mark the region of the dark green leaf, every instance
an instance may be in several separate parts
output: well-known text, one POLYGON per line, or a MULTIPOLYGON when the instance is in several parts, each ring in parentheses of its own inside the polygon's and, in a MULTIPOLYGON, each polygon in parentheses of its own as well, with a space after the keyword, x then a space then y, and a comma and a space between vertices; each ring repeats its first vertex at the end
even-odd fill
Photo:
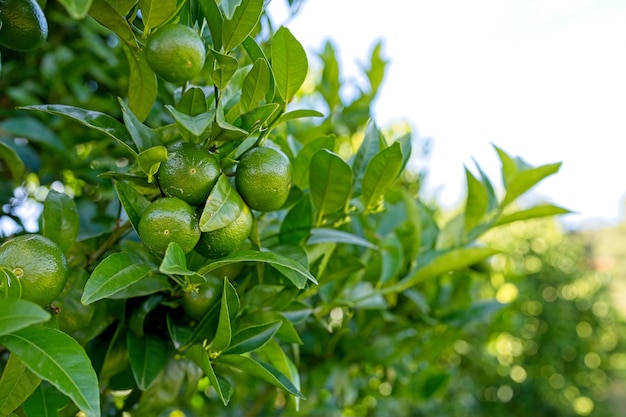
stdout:
POLYGON ((142 263, 140 258, 131 254, 123 252, 119 252, 108 256, 96 266, 85 286, 84 292, 81 301, 84 304, 89 304, 101 299, 106 298, 126 288, 132 284, 140 280, 150 272, 150 267, 142 263))
POLYGON ((224 17, 220 8, 215 0, 198 1, 203 14, 206 19, 213 42, 214 49, 219 50, 222 48, 222 30, 224 17))
POLYGON ((169 351, 167 343, 161 338, 150 332, 145 332, 142 337, 138 336, 130 330, 127 334, 128 353, 133 375, 139 389, 146 390, 154 381, 164 367, 168 356, 169 351))
POLYGON ((269 323, 247 327, 239 331, 232 336, 231 342, 229 347, 223 354, 241 354, 253 351, 260 348, 268 342, 276 333, 281 326, 282 322, 280 321, 274 321, 269 323))
POLYGON ((546 217, 572 213, 568 209, 550 204, 544 204, 518 211, 499 217, 493 226, 498 226, 522 220, 534 219, 535 218, 546 217))
POLYGON ((473 322, 479 322, 487 320, 490 317, 496 312, 502 309, 506 305, 494 300, 481 300, 473 302, 470 306, 448 312, 441 318, 441 321, 452 326, 464 327, 473 322))
POLYGON ((59 0, 60 2, 68 13, 73 19, 83 19, 87 14, 92 4, 92 0, 59 0))
POLYGON ((329 135, 327 136, 321 136, 314 139, 305 145, 297 154, 293 166, 293 181, 295 185, 302 189, 309 188, 310 164, 313 156, 319 149, 326 149, 330 151, 334 151, 335 145, 335 135, 329 135))
POLYGON ((244 79, 241 94, 240 105, 243 112, 245 112, 257 106, 267 94, 271 85, 271 74, 269 65, 265 59, 259 57, 255 62, 251 69, 244 79))
POLYGON ((216 184, 212 189, 209 195, 200 218, 199 224, 201 232, 210 232, 224 227, 228 225, 238 218, 242 212, 244 203, 240 196, 233 188, 225 175, 220 175, 216 184))
POLYGON ((281 96, 285 102, 289 102, 305 81, 308 69, 308 62, 305 50, 298 40, 293 36, 289 29, 281 26, 276 32, 272 39, 271 62, 277 88, 281 96))
POLYGON ((130 222, 135 230, 137 231, 140 218, 144 210, 150 205, 150 201, 147 199, 133 187, 123 181, 114 181, 114 187, 124 210, 128 216, 130 222))
MULTIPOLYGON (((156 99, 158 91, 158 82, 155 74, 146 61, 144 54, 136 49, 124 46, 124 51, 126 54, 129 65, 128 94, 128 104, 130 108, 139 121, 145 120, 149 114, 156 99)), ((140 150, 143 148, 138 146, 140 150)))
POLYGON ((209 111, 207 100, 207 97, 203 89, 199 87, 192 87, 187 90, 176 105, 176 110, 193 117, 209 111))
POLYGON ((242 114, 235 120, 234 124, 249 132, 252 132, 262 130, 276 118, 281 110, 281 106, 276 103, 271 103, 262 105, 242 114))
POLYGON ((303 199, 302 197, 296 204, 291 207, 285 216, 281 224, 279 238, 280 244, 299 244, 310 234, 311 228, 313 225, 313 212, 310 199, 308 195, 305 195, 303 199))
POLYGON ((75 243, 79 233, 79 215, 74 200, 64 193, 60 193, 52 189, 50 189, 44 202, 42 217, 42 226, 41 233, 45 236, 52 240, 65 252, 75 243))
POLYGON ((125 299, 150 295, 160 292, 166 292, 172 290, 172 284, 166 275, 156 274, 148 274, 147 276, 116 293, 108 297, 111 299, 125 299))
POLYGON ((224 286, 222 294, 217 332, 210 346, 212 351, 221 352, 228 348, 230 345, 232 337, 232 324, 239 312, 240 304, 239 298, 234 288, 228 279, 224 279, 224 286))
POLYGON ((12 117, 5 120, 0 123, 0 132, 16 137, 21 137, 26 138, 45 147, 60 153, 64 153, 68 150, 63 143, 55 133, 46 125, 34 118, 30 117, 12 117))
POLYGON ((124 123, 130 134, 134 143, 139 151, 143 151, 160 144, 160 141, 155 131, 143 124, 133 112, 129 106, 124 100, 118 99, 121 106, 124 123))
POLYGON ((264 6, 264 0, 243 0, 234 10, 232 17, 224 20, 222 27, 222 35, 223 47, 226 52, 230 51, 242 42, 252 31, 258 23, 264 6))
POLYGON ((231 388, 229 383, 224 379, 218 378, 214 370, 206 350, 200 345, 193 345, 185 352, 186 356, 196 364, 204 373, 208 377, 209 381, 216 391, 225 407, 230 400, 231 388))
MULTIPOLYGON (((281 373, 285 375, 292 383, 295 388, 299 390, 301 389, 300 378, 297 367, 289 357, 285 353, 278 343, 274 339, 262 347, 259 352, 261 356, 262 360, 271 364, 281 373)), ((296 409, 298 409, 300 398, 294 397, 296 409)))
POLYGON ((48 327, 32 326, 0 337, 0 343, 22 360, 27 367, 37 376, 49 382, 66 395, 89 417, 100 417, 100 396, 97 376, 91 364, 90 359, 80 345, 71 337, 59 330, 48 327))
MULTIPOLYGON (((253 63, 260 59, 264 60, 265 62, 269 62, 269 61, 263 50, 255 40, 252 36, 247 36, 243 41, 242 45, 253 63)), ((274 78, 272 71, 272 67, 270 65, 270 85, 267 94, 265 98, 266 102, 272 102, 274 98, 275 87, 275 83, 274 78)))
POLYGON ((0 378, 0 416, 7 416, 21 405, 35 390, 40 385, 41 379, 29 370, 23 362, 17 356, 10 354, 0 378))
POLYGON ((293 395, 302 399, 306 399, 286 376, 280 372, 273 366, 263 362, 257 361, 249 357, 237 355, 222 355, 218 358, 219 362, 244 372, 249 375, 256 377, 284 390, 293 395))
POLYGON ((22 406, 23 409, 27 416, 34 416, 59 417, 59 411, 67 406, 69 401, 67 397, 59 392, 58 390, 48 383, 44 382, 37 387, 37 388, 22 406))
POLYGON ((21 181, 22 178, 25 172, 25 166, 23 162, 16 152, 4 142, 0 141, 0 160, 4 162, 8 168, 11 178, 16 181, 21 181))
POLYGON ((371 159, 366 168, 363 176, 361 190, 366 212, 376 211, 381 208, 383 201, 384 195, 395 181, 400 173, 403 163, 403 157, 401 148, 399 142, 394 142, 394 144, 380 151, 371 159))
POLYGON ((325 149, 321 149, 314 154, 311 160, 310 169, 310 178, 309 178, 312 201, 319 213, 320 218, 326 214, 345 210, 350 199, 353 179, 350 167, 339 155, 325 149))
POLYGON ((48 321, 51 317, 49 313, 39 306, 29 301, 9 298, 0 302, 0 335, 9 334, 32 325, 48 321))
POLYGON ((262 252, 249 250, 235 253, 210 263, 201 268, 198 272, 200 275, 204 275, 219 267, 240 262, 258 262, 267 263, 275 267, 282 267, 297 272, 298 280, 292 283, 298 288, 304 288, 307 280, 317 284, 315 277, 305 268, 299 263, 289 258, 273 252, 262 252))
POLYGON ((125 42, 130 46, 134 48, 138 47, 134 32, 126 19, 122 16, 105 0, 93 0, 92 6, 89 10, 89 15, 119 36, 119 38, 125 42))

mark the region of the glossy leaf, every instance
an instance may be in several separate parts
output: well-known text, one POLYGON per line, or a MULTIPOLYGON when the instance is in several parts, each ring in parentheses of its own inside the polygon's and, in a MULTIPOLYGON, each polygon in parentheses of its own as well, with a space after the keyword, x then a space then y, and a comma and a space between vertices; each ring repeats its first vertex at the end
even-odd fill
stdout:
POLYGON ((270 103, 256 107, 249 111, 240 115, 234 122, 234 124, 249 132, 263 130, 276 119, 281 110, 281 106, 276 103, 270 103))
POLYGON ((238 218, 242 212, 244 204, 243 200, 230 184, 225 175, 220 175, 216 184, 212 189, 208 197, 199 221, 200 229, 203 232, 210 232, 224 227, 228 225, 238 218))
POLYGON ((232 339, 232 324, 238 314, 240 306, 240 301, 236 291, 228 279, 224 279, 224 286, 221 299, 220 310, 218 325, 216 334, 210 346, 212 351, 221 352, 229 347, 232 339))
POLYGON ((311 234, 307 242, 310 245, 332 242, 335 243, 342 243, 370 248, 374 250, 378 250, 378 246, 367 240, 361 237, 351 233, 336 229, 319 227, 311 230, 311 234))
POLYGON ((12 271, 5 267, 0 266, 0 300, 5 299, 16 299, 21 298, 22 293, 21 282, 15 275, 12 271))
POLYGON ((498 226, 518 221, 551 216, 561 215, 571 213, 568 209, 550 204, 543 204, 531 208, 517 211, 502 216, 497 219, 494 226, 498 226))
POLYGON ((38 323, 42 323, 48 321, 51 317, 49 313, 39 306, 29 301, 20 299, 11 299, 2 300, 0 304, 0 335, 8 334, 38 323))
POLYGON ((421 263, 405 278, 397 283, 384 289, 384 293, 400 292, 441 274, 463 268, 481 261, 490 257, 498 253, 499 251, 486 247, 460 247, 436 253, 429 261, 421 263))
POLYGON ((133 111, 138 111, 131 105, 129 106, 125 101, 120 98, 118 98, 122 111, 124 123, 130 134, 134 143, 139 151, 144 151, 152 147, 160 144, 160 141, 155 131, 150 128, 141 122, 138 117, 133 111))
POLYGON ((101 299, 106 298, 126 288, 146 276, 150 271, 150 267, 142 263, 140 258, 134 255, 124 252, 119 252, 108 256, 96 266, 85 286, 84 292, 81 301, 84 304, 89 304, 101 299))
POLYGON ((73 19, 83 19, 87 14, 90 9, 93 0, 58 0, 63 5, 65 9, 68 13, 73 19))
POLYGON ((181 133, 186 132, 193 141, 198 142, 210 128, 216 113, 213 111, 204 112, 195 116, 191 116, 179 111, 170 105, 166 105, 165 108, 170 112, 176 123, 182 131, 181 133))
POLYGON ((40 384, 29 398, 23 403, 22 408, 27 416, 38 416, 55 417, 59 416, 59 411, 67 406, 69 402, 68 398, 57 390, 56 388, 46 382, 40 384))
MULTIPOLYGON (((252 36, 247 36, 242 43, 242 45, 252 62, 255 62, 260 59, 264 60, 266 62, 270 62, 267 56, 259 44, 255 40, 252 36)), ((270 80, 270 85, 266 96, 265 97, 266 102, 270 102, 274 101, 275 87, 275 82, 274 77, 272 72, 272 68, 270 65, 270 71, 271 75, 270 80)))
POLYGON ((173 274, 187 276, 196 274, 195 272, 188 269, 186 256, 183 250, 177 242, 170 242, 163 257, 162 263, 159 268, 159 271, 164 274, 173 274))
POLYGON ((53 189, 50 189, 44 202, 42 214, 42 226, 41 233, 48 238, 56 242, 64 253, 75 243, 79 233, 79 215, 74 200, 64 193, 60 193, 53 189))
POLYGON ((0 159, 8 168, 8 170, 12 179, 18 181, 22 178, 25 172, 25 166, 23 162, 16 152, 11 147, 4 143, 5 142, 0 141, 0 159))
POLYGON ((395 181, 400 173, 403 165, 403 157, 401 148, 399 143, 395 142, 394 144, 378 152, 371 160, 368 164, 365 170, 362 182, 361 193, 366 212, 376 211, 381 209, 383 203, 384 195, 395 181))
POLYGON ((48 327, 32 326, 0 337, 0 343, 22 360, 27 367, 37 376, 49 382, 66 395, 84 412, 87 417, 100 417, 100 396, 97 376, 92 366, 89 358, 81 346, 71 337, 59 330, 48 327))
POLYGON ((285 102, 289 102, 300 88, 306 79, 308 68, 308 61, 305 50, 298 40, 293 35, 289 29, 281 26, 276 32, 272 39, 271 61, 277 90, 285 102))
POLYGON ((41 384, 41 379, 29 370, 23 362, 17 356, 10 354, 6 363, 4 369, 0 377, 0 416, 7 416, 21 405, 35 390, 41 384))
POLYGON ((222 32, 224 17, 220 8, 215 0, 206 0, 202 1, 199 1, 200 9, 206 19, 213 42, 214 49, 219 50, 222 48, 222 32))
POLYGON ((150 201, 141 194, 135 188, 123 181, 115 181, 113 185, 124 210, 128 216, 129 220, 136 231, 138 230, 138 226, 141 215, 146 208, 150 205, 150 201))
POLYGON ((169 352, 168 345, 163 339, 151 332, 146 332, 140 337, 130 330, 127 334, 128 354, 133 375, 139 389, 145 390, 152 384, 159 374, 164 368, 169 352))
MULTIPOLYGON (((262 347, 259 352, 261 356, 262 360, 271 364, 281 373, 287 377, 296 389, 301 390, 300 376, 297 368, 293 361, 286 355, 284 351, 276 341, 277 340, 272 340, 262 347)), ((300 398, 298 397, 294 397, 296 410, 298 410, 300 398)))
POLYGON ((116 34, 122 40, 130 46, 134 48, 138 47, 134 33, 128 21, 116 11, 114 7, 109 4, 106 0, 93 0, 92 6, 89 10, 89 15, 116 34))
POLYGON ((210 383, 214 388, 225 407, 230 402, 231 389, 230 384, 224 379, 218 378, 213 368, 213 366, 209 358, 208 353, 201 345, 192 345, 184 354, 197 365, 209 379, 210 383))
POLYGON ((144 31, 149 32, 151 29, 160 25, 173 15, 177 8, 176 0, 139 0, 139 7, 141 10, 141 16, 144 27, 144 31))
POLYGON ((137 159, 138 164, 141 170, 147 175, 149 183, 153 182, 154 176, 157 172, 161 163, 168 161, 168 154, 167 149, 163 146, 154 146, 143 151, 138 154, 137 159))
POLYGON ((296 272, 296 275, 288 277, 295 280, 291 282, 298 288, 304 288, 308 280, 317 285, 315 277, 305 268, 299 263, 285 256, 272 252, 262 252, 250 250, 235 253, 205 265, 197 272, 201 275, 204 275, 219 267, 240 262, 257 262, 266 263, 272 266, 285 268, 296 272))
POLYGON ((232 336, 231 342, 229 347, 223 354, 241 354, 250 352, 260 348, 266 344, 276 333, 281 326, 282 322, 280 321, 274 321, 269 323, 247 327, 239 331, 232 336))
POLYGON ((222 26, 222 37, 223 47, 226 52, 230 51, 242 42, 252 31, 258 23, 262 13, 264 4, 264 0, 243 0, 234 10, 232 16, 224 20, 222 26))
POLYGON ((289 209, 282 222, 280 227, 279 242, 282 244, 298 244, 308 237, 314 222, 311 201, 308 195, 306 195, 289 209))
POLYGON ((245 112, 257 106, 265 97, 271 85, 271 74, 269 65, 265 59, 258 58, 244 79, 241 92, 240 106, 243 112, 245 112))
POLYGON ((109 296, 110 299, 125 299, 150 295, 161 292, 167 292, 172 290, 172 284, 170 280, 166 275, 156 274, 148 274, 147 276, 114 294, 109 296))
POLYGON ((293 395, 302 399, 306 399, 287 377, 279 371, 273 366, 263 362, 255 360, 247 356, 235 355, 221 355, 219 358, 219 362, 244 372, 249 375, 253 376, 284 390, 293 395))
POLYGON ((137 150, 128 131, 125 126, 109 115, 99 112, 66 105, 57 105, 48 104, 44 105, 36 105, 24 107, 24 109, 40 111, 55 115, 66 117, 92 129, 96 130, 113 139, 123 147, 131 156, 136 157, 137 150))
POLYGON ((320 216, 339 211, 345 211, 351 194, 352 186, 352 172, 349 165, 338 155, 325 149, 321 149, 314 154, 311 160, 310 169, 310 178, 309 178, 312 201, 320 216))
POLYGON ((199 87, 192 87, 187 89, 178 102, 175 107, 178 111, 193 117, 209 111, 207 100, 207 97, 203 89, 199 87))
MULTIPOLYGON (((129 65, 128 94, 128 105, 138 120, 142 121, 146 119, 149 114, 156 99, 158 91, 158 82, 155 74, 148 64, 143 53, 134 48, 126 47, 125 45, 124 49, 129 65)), ((143 148, 139 147, 140 151, 143 148)))
POLYGON ((235 73, 238 68, 239 64, 236 58, 226 54, 223 54, 214 50, 209 50, 209 56, 212 60, 213 66, 211 76, 215 85, 220 89, 224 89, 235 73))
POLYGON ((311 159, 316 152, 321 149, 326 149, 330 151, 334 151, 336 139, 334 135, 319 136, 306 144, 297 154, 293 166, 293 173, 292 175, 294 184, 300 188, 305 189, 309 187, 310 167, 311 159))
POLYGON ((464 218, 465 224, 464 228, 466 232, 470 231, 481 222, 487 211, 489 204, 489 195, 484 183, 479 180, 466 168, 465 168, 467 195, 465 205, 465 214, 464 218))

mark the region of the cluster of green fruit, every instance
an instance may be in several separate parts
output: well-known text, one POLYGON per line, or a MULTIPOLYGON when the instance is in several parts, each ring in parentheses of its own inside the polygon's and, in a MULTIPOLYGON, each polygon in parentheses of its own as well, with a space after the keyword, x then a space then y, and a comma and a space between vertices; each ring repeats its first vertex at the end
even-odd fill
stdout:
POLYGON ((46 18, 40 5, 34 0, 0 0, 0 45, 16 51, 28 51, 37 48, 43 44, 47 37, 48 33, 48 26, 46 18))
POLYGON ((205 257, 212 259, 223 257, 238 249, 249 236, 253 225, 253 216, 251 209, 262 212, 273 211, 281 208, 287 199, 291 185, 291 164, 289 158, 280 150, 268 147, 254 147, 242 155, 235 171, 234 182, 237 198, 241 198, 241 211, 233 221, 223 227, 205 232, 200 229, 199 219, 215 185, 223 174, 218 160, 215 155, 200 145, 188 142, 178 142, 168 148, 168 160, 161 164, 156 175, 162 196, 154 201, 145 209, 140 218, 137 231, 139 236, 146 246, 156 253, 163 254, 171 242, 176 242, 186 254, 194 250, 205 257))

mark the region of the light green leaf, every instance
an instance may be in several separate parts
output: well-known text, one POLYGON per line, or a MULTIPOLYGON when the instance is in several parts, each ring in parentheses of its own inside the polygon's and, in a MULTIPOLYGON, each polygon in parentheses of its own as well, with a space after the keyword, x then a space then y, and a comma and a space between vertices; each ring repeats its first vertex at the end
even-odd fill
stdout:
POLYGON ((195 142, 199 142, 210 127, 215 116, 215 110, 211 110, 194 116, 190 116, 184 113, 179 111, 169 104, 164 107, 169 111, 176 122, 177 126, 181 129, 181 133, 187 133, 195 142))
POLYGON ((401 171, 403 164, 403 155, 399 142, 394 142, 394 144, 380 151, 371 159, 366 168, 363 177, 361 190, 362 192, 362 199, 365 206, 365 211, 370 212, 379 210, 382 206, 385 194, 397 178, 401 171))
POLYGON ((140 390, 146 390, 155 380, 159 374, 164 369, 169 353, 168 344, 161 338, 150 332, 146 332, 140 337, 130 330, 127 335, 128 354, 133 376, 140 390))
POLYGON ((467 189, 467 195, 465 205, 465 214, 464 218, 465 224, 464 228, 466 233, 479 224, 487 212, 489 201, 488 191, 485 187, 485 184, 479 180, 466 168, 465 170, 467 189))
POLYGON ((232 17, 224 20, 222 27, 222 35, 223 47, 226 52, 230 51, 242 42, 252 31, 258 23, 263 10, 264 0, 243 0, 234 10, 232 17))
POLYGON ((235 253, 207 264, 198 271, 199 275, 204 275, 219 267, 240 262, 257 262, 266 263, 274 267, 285 268, 296 272, 297 281, 291 282, 298 288, 304 288, 307 280, 317 284, 315 277, 310 273, 308 269, 304 267, 299 263, 285 256, 272 252, 262 252, 250 250, 235 253))
POLYGON ((321 149, 314 154, 311 160, 310 169, 310 186, 312 201, 319 213, 320 218, 324 215, 338 211, 344 211, 350 199, 353 179, 350 167, 339 155, 325 149, 321 149))
MULTIPOLYGON (((158 94, 158 83, 156 75, 147 63, 144 54, 136 49, 127 47, 125 44, 124 49, 129 65, 128 94, 128 102, 130 108, 138 120, 142 121, 146 119, 150 112, 158 94)), ((140 151, 143 148, 139 147, 140 151)))
POLYGON ((221 301, 217 331, 215 337, 211 343, 210 348, 216 352, 221 352, 229 347, 232 339, 232 324, 238 314, 240 306, 240 301, 236 291, 227 278, 225 278, 221 301))
POLYGON ((518 211, 499 217, 493 226, 499 226, 517 221, 525 220, 543 217, 546 217, 572 213, 568 209, 550 204, 544 204, 518 211))
POLYGON ((293 395, 302 399, 306 399, 287 377, 279 371, 273 366, 264 362, 258 361, 246 356, 236 355, 221 355, 218 359, 219 363, 222 363, 236 369, 240 370, 249 375, 253 376, 284 390, 293 395))
POLYGON ((0 304, 0 335, 8 334, 30 326, 48 321, 51 317, 49 313, 39 306, 29 301, 20 299, 10 299, 3 300, 0 304))
POLYGON ((121 40, 125 42, 131 47, 138 48, 138 45, 133 31, 128 21, 116 11, 114 7, 109 4, 106 0, 94 0, 89 11, 89 15, 116 34, 121 40))
POLYGON ((101 299, 108 297, 126 288, 146 276, 150 271, 150 267, 142 263, 139 258, 131 254, 123 252, 119 252, 108 256, 96 266, 85 286, 83 295, 80 300, 84 304, 89 304, 101 299))
POLYGON ((87 14, 92 4, 92 0, 59 0, 66 10, 70 16, 74 19, 83 19, 87 14))
POLYGON ((271 85, 271 78, 272 76, 269 65, 264 58, 258 58, 255 62, 251 69, 244 79, 241 92, 240 105, 243 113, 255 107, 262 101, 267 94, 271 85))
POLYGON ((207 96, 202 88, 198 87, 191 87, 187 89, 178 102, 175 107, 178 111, 193 117, 209 111, 207 100, 207 96))
POLYGON ((280 123, 300 118, 313 117, 322 117, 325 115, 318 111, 310 109, 299 109, 287 112, 282 115, 277 123, 280 123))
POLYGON ((5 267, 0 266, 0 300, 5 299, 17 299, 21 298, 22 293, 21 282, 14 274, 12 271, 5 267))
POLYGON ((281 110, 281 106, 276 103, 270 103, 256 107, 249 111, 240 115, 235 121, 234 124, 249 132, 263 130, 277 117, 281 110))
POLYGON ((351 163, 354 176, 354 191, 355 195, 359 195, 361 192, 361 187, 367 166, 374 156, 386 147, 386 141, 381 131, 373 120, 369 120, 366 127, 364 137, 351 163))
POLYGON ((50 189, 44 202, 42 216, 42 226, 41 233, 45 236, 52 240, 65 252, 75 243, 79 233, 79 215, 74 200, 64 193, 60 193, 53 189, 50 189))
POLYGON ((199 2, 200 9, 206 19, 213 42, 214 49, 219 50, 222 48, 222 30, 224 19, 222 12, 216 0, 205 0, 199 2))
POLYGON ((133 112, 127 103, 123 99, 118 98, 122 111, 123 118, 125 125, 129 132, 138 150, 143 151, 161 144, 156 132, 147 126, 143 124, 133 112))
POLYGON ((309 187, 310 164, 313 156, 318 150, 323 149, 334 151, 335 145, 335 135, 319 136, 306 144, 297 154, 293 166, 293 183, 303 190, 309 187))
POLYGON ((210 232, 224 227, 228 225, 238 218, 242 212, 244 203, 238 193, 233 189, 225 175, 220 175, 216 184, 211 191, 207 199, 207 201, 200 218, 199 224, 201 232, 210 232))
POLYGON ((114 181, 114 187, 120 201, 135 231, 137 231, 140 218, 144 210, 150 205, 150 201, 147 199, 132 186, 123 181, 114 181))
POLYGON ((148 177, 148 183, 152 183, 154 175, 157 173, 161 163, 168 161, 168 155, 167 148, 163 146, 155 146, 140 152, 137 157, 137 161, 140 168, 148 177))
POLYGON ((139 0, 139 6, 144 27, 144 31, 148 32, 153 28, 158 26, 168 20, 168 18, 172 16, 176 10, 177 5, 175 0, 139 0))
POLYGON ((209 52, 209 58, 212 59, 212 69, 211 76, 215 85, 220 89, 224 89, 237 70, 239 64, 236 58, 232 56, 218 52, 212 49, 209 52))
POLYGON ((91 364, 91 360, 76 340, 59 330, 48 327, 32 326, 0 337, 0 344, 4 346, 23 361, 26 366, 38 377, 49 382, 64 394, 68 396, 87 417, 100 417, 100 396, 97 376, 91 364))
POLYGON ((272 37, 271 63, 275 79, 276 86, 281 96, 285 102, 289 102, 293 97, 305 81, 308 70, 308 61, 305 50, 298 40, 293 36, 289 29, 281 26, 272 37))
MULTIPOLYGON (((261 356, 262 360, 271 364, 280 372, 286 376, 292 383, 295 388, 299 390, 301 389, 300 376, 297 368, 293 361, 288 357, 275 339, 274 339, 262 347, 259 352, 261 356)), ((298 397, 294 397, 296 410, 298 410, 300 398, 298 397)))
POLYGON ((10 354, 0 378, 0 416, 7 416, 19 407, 35 390, 40 385, 41 379, 29 370, 23 362, 17 356, 10 354))
POLYGON ((201 345, 192 345, 184 354, 199 367, 204 373, 208 377, 209 381, 216 391, 225 407, 230 400, 231 387, 227 380, 217 377, 213 368, 213 366, 209 358, 208 353, 201 345))
POLYGON ((311 230, 311 234, 307 242, 308 245, 312 245, 331 242, 336 243, 342 243, 364 247, 375 250, 379 250, 378 246, 367 240, 361 237, 351 233, 336 229, 319 227, 311 230))
POLYGON ((518 197, 536 185, 545 178, 557 172, 561 168, 561 163, 553 163, 533 168, 518 172, 515 176, 510 179, 506 189, 506 193, 502 205, 503 207, 514 201, 518 197))

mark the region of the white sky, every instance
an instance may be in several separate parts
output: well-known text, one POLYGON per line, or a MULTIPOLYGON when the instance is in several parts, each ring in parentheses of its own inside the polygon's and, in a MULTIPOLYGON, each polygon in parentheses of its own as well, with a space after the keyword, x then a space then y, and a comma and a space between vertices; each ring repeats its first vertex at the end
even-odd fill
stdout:
MULTIPOLYGON (((626 189, 626 0, 396 0, 306 0, 298 16, 285 23, 307 50, 312 62, 326 39, 332 39, 340 55, 344 76, 359 74, 358 65, 367 61, 374 41, 384 40, 383 54, 391 61, 375 110, 376 123, 383 126, 396 119, 408 120, 422 136, 431 138, 433 149, 429 164, 429 186, 436 190, 442 204, 456 204, 464 195, 464 164, 473 170, 473 157, 499 186, 499 160, 491 145, 495 144, 514 156, 520 156, 533 165, 563 161, 561 171, 538 186, 533 194, 580 213, 566 216, 567 223, 575 224, 593 219, 615 220, 619 215, 622 199, 626 189)), ((283 0, 274 0, 268 10, 281 22, 283 0)))

